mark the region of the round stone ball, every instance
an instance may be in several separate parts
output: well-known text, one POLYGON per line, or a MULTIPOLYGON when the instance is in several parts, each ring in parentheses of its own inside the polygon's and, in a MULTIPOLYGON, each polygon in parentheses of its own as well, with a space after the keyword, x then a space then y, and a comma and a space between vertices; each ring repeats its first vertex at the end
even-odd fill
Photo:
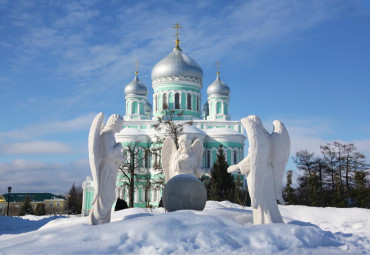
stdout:
POLYGON ((180 174, 170 179, 164 188, 162 198, 165 209, 169 212, 180 210, 195 210, 202 211, 205 206, 207 198, 207 192, 205 188, 203 183, 194 176, 187 174, 180 174))

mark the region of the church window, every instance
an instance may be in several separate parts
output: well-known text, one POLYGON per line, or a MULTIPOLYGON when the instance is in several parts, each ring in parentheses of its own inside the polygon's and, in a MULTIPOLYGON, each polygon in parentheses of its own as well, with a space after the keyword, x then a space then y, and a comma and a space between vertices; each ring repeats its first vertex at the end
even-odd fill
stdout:
POLYGON ((219 101, 218 100, 216 108, 216 112, 217 114, 221 114, 222 112, 222 103, 219 101))
POLYGON ((158 200, 158 196, 157 189, 153 189, 153 193, 154 197, 153 195, 153 201, 157 201, 158 200))
POLYGON ((162 107, 162 109, 166 109, 167 105, 167 95, 165 94, 163 94, 162 107))
POLYGON ((196 106, 197 106, 196 110, 199 111, 199 107, 200 109, 199 104, 199 96, 197 96, 196 99, 197 99, 197 103, 196 106))
POLYGON ((191 110, 191 96, 189 92, 187 95, 187 109, 191 110))
POLYGON ((210 150, 207 150, 207 168, 210 168, 210 150))
POLYGON ((156 113, 157 110, 157 95, 154 95, 154 109, 156 113))
POLYGON ((176 93, 175 96, 175 109, 180 109, 180 98, 179 93, 176 93))
POLYGON ((234 159, 234 164, 238 163, 237 160, 237 150, 235 149, 234 153, 233 157, 234 155, 233 161, 234 159))
POLYGON ((132 104, 132 114, 137 114, 138 112, 138 104, 135 100, 132 104))
POLYGON ((144 167, 147 168, 149 167, 149 151, 145 151, 144 162, 144 167))

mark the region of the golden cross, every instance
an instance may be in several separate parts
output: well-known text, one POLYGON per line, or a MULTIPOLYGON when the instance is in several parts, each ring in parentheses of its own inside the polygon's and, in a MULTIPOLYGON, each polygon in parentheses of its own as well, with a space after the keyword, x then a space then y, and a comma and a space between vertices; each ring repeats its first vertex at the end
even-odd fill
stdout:
POLYGON ((135 65, 136 69, 135 73, 137 76, 138 72, 138 64, 139 64, 136 60, 135 65))
POLYGON ((176 29, 176 33, 175 36, 176 34, 176 39, 175 44, 176 42, 176 48, 179 49, 180 49, 179 46, 179 42, 180 42, 178 38, 179 34, 179 29, 182 28, 177 22, 174 27, 172 27, 176 29))
POLYGON ((217 75, 219 75, 219 71, 220 63, 219 61, 216 62, 217 70, 217 75))

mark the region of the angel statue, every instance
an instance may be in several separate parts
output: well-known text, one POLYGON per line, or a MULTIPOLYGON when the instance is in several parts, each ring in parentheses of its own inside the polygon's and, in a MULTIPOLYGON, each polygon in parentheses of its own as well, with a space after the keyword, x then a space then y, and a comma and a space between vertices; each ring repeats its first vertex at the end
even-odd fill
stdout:
POLYGON ((114 134, 121 130, 123 122, 123 118, 116 114, 111 115, 108 120, 106 125, 104 125, 104 114, 99 112, 94 119, 90 128, 88 144, 90 165, 93 178, 94 188, 95 193, 92 204, 93 207, 89 215, 89 224, 94 225, 106 223, 110 222, 112 204, 116 201, 115 186, 119 164, 125 163, 126 158, 122 152, 122 147, 120 143, 116 143, 114 134))
POLYGON ((279 223, 283 223, 277 204, 277 199, 281 204, 285 204, 282 195, 282 183, 286 165, 289 158, 290 150, 290 139, 287 130, 282 122, 277 120, 273 121, 274 129, 271 135, 267 132, 258 116, 252 115, 240 120, 246 130, 249 142, 249 148, 248 155, 238 164, 228 167, 228 173, 240 170, 242 174, 247 174, 247 180, 248 188, 251 199, 251 204, 253 211, 253 224, 279 223))
POLYGON ((203 170, 200 167, 202 161, 203 153, 203 146, 201 141, 197 138, 192 144, 190 138, 188 138, 188 135, 184 134, 179 137, 179 149, 177 149, 173 138, 170 137, 166 138, 163 144, 161 153, 162 157, 162 167, 164 171, 165 181, 167 182, 173 177, 180 174, 187 174, 192 175, 198 178, 201 178, 203 174, 207 175, 207 173, 203 170))

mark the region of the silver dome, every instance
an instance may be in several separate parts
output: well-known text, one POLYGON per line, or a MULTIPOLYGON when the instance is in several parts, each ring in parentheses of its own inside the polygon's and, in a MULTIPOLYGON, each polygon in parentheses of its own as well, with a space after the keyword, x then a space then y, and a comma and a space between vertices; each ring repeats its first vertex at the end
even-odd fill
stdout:
POLYGON ((126 96, 128 95, 132 95, 147 96, 147 88, 145 84, 141 81, 139 79, 137 73, 135 73, 135 77, 133 81, 132 81, 125 87, 124 92, 126 96))
POLYGON ((217 76, 216 80, 209 85, 207 89, 207 95, 209 96, 214 95, 218 95, 229 96, 230 92, 230 89, 227 84, 225 84, 220 78, 218 73, 217 76))
POLYGON ((202 81, 203 72, 200 66, 192 59, 184 53, 183 53, 181 49, 175 48, 174 47, 173 51, 155 65, 152 71, 151 77, 153 81, 163 78, 178 76, 194 78, 202 81))

